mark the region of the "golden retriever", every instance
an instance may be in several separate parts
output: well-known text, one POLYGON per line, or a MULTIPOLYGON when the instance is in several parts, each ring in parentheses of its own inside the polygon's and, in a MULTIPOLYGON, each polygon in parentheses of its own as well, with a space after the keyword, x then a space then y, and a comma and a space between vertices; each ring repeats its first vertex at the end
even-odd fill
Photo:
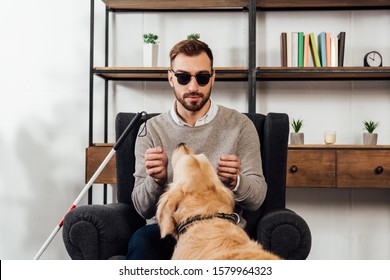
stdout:
POLYGON ((237 225, 236 217, 233 213, 234 201, 233 193, 223 185, 210 162, 204 154, 194 155, 192 149, 185 144, 179 144, 172 156, 173 174, 173 182, 160 198, 157 210, 157 217, 161 232, 161 237, 171 234, 178 240, 173 254, 172 259, 202 260, 213 259, 217 260, 232 259, 238 260, 251 259, 281 259, 277 256, 264 250, 260 244, 251 240, 245 231, 237 225))

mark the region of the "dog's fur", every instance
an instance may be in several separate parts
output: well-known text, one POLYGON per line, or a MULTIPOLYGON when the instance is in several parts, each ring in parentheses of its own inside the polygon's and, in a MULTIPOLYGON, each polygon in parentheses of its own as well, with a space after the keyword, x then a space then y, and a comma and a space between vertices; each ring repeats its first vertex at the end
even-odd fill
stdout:
POLYGON ((178 241, 171 259, 188 259, 192 260, 199 259, 234 259, 238 260, 247 259, 281 259, 277 256, 264 250, 260 244, 251 240, 243 229, 227 220, 218 218, 197 221, 187 227, 185 232, 178 235, 176 228, 179 224, 196 215, 206 216, 221 213, 232 214, 234 207, 234 198, 232 192, 222 184, 208 159, 202 154, 194 155, 192 149, 181 143, 174 152, 172 158, 172 163, 174 172, 173 183, 161 197, 158 206, 157 215, 162 237, 172 234, 178 241))

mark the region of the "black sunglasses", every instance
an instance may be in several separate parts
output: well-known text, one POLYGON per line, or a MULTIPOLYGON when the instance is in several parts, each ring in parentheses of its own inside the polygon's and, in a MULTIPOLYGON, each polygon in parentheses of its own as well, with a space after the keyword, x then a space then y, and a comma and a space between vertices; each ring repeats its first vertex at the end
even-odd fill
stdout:
POLYGON ((204 86, 208 84, 212 75, 214 74, 210 73, 212 74, 206 73, 201 73, 196 75, 192 75, 187 73, 177 73, 172 69, 169 70, 177 77, 177 80, 180 85, 186 85, 191 81, 191 77, 194 76, 197 82, 200 86, 204 86))

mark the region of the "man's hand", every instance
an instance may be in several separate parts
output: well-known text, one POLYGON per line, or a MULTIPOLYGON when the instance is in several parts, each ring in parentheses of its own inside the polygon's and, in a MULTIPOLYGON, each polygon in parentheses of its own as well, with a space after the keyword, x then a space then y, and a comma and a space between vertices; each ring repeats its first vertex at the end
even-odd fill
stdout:
POLYGON ((238 177, 241 171, 241 165, 240 160, 237 156, 233 155, 223 155, 220 159, 217 169, 217 173, 219 176, 222 182, 230 188, 233 189, 235 188, 237 183, 238 177))
POLYGON ((144 163, 147 175, 151 176, 160 186, 164 185, 167 179, 167 169, 168 159, 167 155, 163 149, 163 148, 159 146, 160 147, 151 148, 147 149, 145 153, 145 158, 144 163))

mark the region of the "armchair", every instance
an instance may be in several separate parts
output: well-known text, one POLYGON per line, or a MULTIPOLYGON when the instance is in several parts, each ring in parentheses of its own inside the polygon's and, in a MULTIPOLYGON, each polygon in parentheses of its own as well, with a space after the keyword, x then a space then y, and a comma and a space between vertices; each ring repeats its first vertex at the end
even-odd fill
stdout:
MULTIPOLYGON (((263 172, 268 185, 267 196, 262 206, 256 211, 245 211, 244 215, 247 221, 246 230, 251 237, 261 243, 265 249, 269 250, 286 259, 306 259, 311 249, 311 235, 309 227, 303 219, 293 211, 285 208, 287 149, 289 126, 288 115, 279 113, 270 113, 266 115, 245 113, 255 124, 260 140, 263 172)), ((117 181, 117 198, 118 202, 105 205, 87 205, 76 208, 68 213, 64 218, 63 231, 63 240, 71 259, 108 259, 118 255, 125 255, 127 251, 127 245, 133 233, 146 222, 135 211, 131 198, 134 181, 133 177, 135 162, 134 150, 135 142, 142 119, 128 136, 116 153, 117 181)), ((119 113, 116 118, 116 134, 117 140, 135 115, 131 113, 119 113)), ((157 114, 153 114, 146 117, 149 118, 157 114)))

